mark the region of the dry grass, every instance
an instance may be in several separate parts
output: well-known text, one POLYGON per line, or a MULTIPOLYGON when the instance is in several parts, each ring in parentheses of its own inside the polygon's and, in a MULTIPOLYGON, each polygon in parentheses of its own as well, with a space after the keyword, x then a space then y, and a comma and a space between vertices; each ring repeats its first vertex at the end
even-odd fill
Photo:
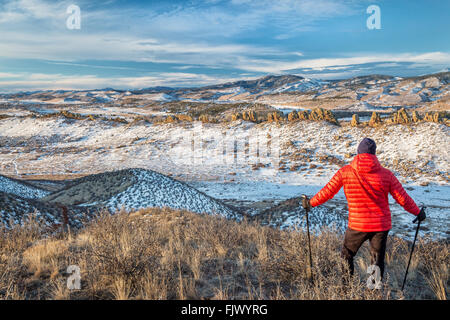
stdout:
POLYGON ((331 230, 324 230, 320 235, 312 237, 313 262, 313 283, 309 279, 307 243, 305 233, 297 230, 282 231, 248 222, 238 223, 221 218, 167 209, 148 209, 132 213, 120 212, 113 216, 102 214, 89 225, 74 234, 52 235, 43 233, 41 226, 32 220, 11 230, 0 229, 0 298, 5 299, 406 299, 447 299, 449 279, 448 274, 449 256, 448 243, 434 242, 428 239, 420 239, 411 264, 405 295, 399 291, 409 253, 409 242, 393 237, 389 238, 386 261, 386 279, 382 290, 370 290, 366 288, 367 275, 365 271, 370 260, 368 246, 364 245, 356 258, 357 275, 352 278, 346 276, 346 270, 339 254, 343 237, 331 230), (78 265, 81 270, 81 290, 69 290, 66 285, 67 277, 66 270, 69 265, 78 265))

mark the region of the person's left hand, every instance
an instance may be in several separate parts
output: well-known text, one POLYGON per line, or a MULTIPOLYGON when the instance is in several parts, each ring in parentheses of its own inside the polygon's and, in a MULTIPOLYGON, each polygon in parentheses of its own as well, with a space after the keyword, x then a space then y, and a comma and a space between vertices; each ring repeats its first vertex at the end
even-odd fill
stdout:
POLYGON ((311 206, 309 198, 305 195, 303 195, 302 198, 302 207, 305 209, 310 210, 311 208, 311 206))

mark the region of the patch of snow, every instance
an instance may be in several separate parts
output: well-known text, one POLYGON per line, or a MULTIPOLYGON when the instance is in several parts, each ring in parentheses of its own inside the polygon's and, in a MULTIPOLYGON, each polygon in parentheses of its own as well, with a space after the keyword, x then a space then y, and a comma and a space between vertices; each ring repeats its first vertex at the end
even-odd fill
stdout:
POLYGON ((10 193, 27 199, 36 199, 44 197, 50 193, 50 192, 30 186, 19 181, 14 180, 0 175, 0 192, 10 193))
POLYGON ((137 182, 124 191, 112 197, 105 205, 111 210, 116 210, 123 207, 129 210, 135 210, 150 207, 169 207, 175 209, 183 209, 198 213, 217 214, 229 218, 238 218, 235 212, 227 206, 183 183, 153 171, 138 169, 132 169, 131 172, 137 178, 137 182))

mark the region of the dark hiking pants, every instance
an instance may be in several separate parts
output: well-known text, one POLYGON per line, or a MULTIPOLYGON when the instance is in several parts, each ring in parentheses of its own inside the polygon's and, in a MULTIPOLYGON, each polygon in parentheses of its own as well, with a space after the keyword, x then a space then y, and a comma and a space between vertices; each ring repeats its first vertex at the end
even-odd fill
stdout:
POLYGON ((383 277, 384 271, 384 262, 387 237, 389 231, 375 232, 362 232, 347 228, 344 239, 344 242, 342 250, 342 255, 347 262, 351 276, 354 272, 354 266, 353 259, 356 254, 363 243, 368 239, 370 243, 371 261, 371 265, 377 265, 380 269, 381 278, 383 277))

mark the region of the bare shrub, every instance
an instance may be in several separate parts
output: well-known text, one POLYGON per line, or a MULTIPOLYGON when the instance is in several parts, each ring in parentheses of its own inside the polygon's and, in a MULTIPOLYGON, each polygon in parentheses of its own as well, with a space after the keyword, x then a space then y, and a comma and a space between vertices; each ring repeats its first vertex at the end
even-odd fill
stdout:
POLYGON ((332 229, 323 229, 320 234, 312 234, 311 239, 313 269, 309 270, 307 238, 303 230, 295 227, 288 230, 283 230, 262 226, 255 222, 244 221, 239 223, 219 217, 174 210, 153 208, 130 213, 121 211, 113 215, 100 213, 97 219, 73 235, 66 234, 58 235, 41 232, 41 225, 32 219, 23 225, 12 229, 0 228, 0 299, 406 299, 448 299, 448 242, 420 239, 413 257, 405 293, 399 292, 407 262, 411 244, 397 237, 389 237, 387 250, 385 279, 381 290, 371 290, 366 287, 367 276, 366 272, 370 259, 370 252, 366 243, 355 258, 356 271, 353 277, 349 276, 347 267, 340 256, 343 235, 332 229), (69 265, 78 265, 81 271, 81 290, 68 290, 66 284, 67 277, 66 270, 69 265))

